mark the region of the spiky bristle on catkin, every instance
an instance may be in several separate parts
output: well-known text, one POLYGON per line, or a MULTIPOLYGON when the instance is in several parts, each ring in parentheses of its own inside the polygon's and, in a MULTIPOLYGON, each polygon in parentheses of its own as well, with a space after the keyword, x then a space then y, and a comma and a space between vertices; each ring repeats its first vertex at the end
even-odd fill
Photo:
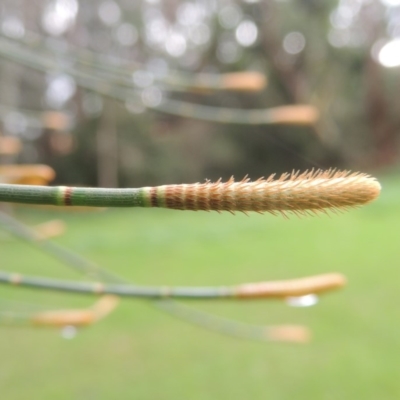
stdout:
POLYGON ((238 211, 247 212, 251 211, 277 213, 291 212, 297 214, 302 214, 324 212, 329 209, 334 211, 367 204, 377 198, 380 192, 380 184, 374 177, 361 173, 352 173, 348 171, 322 170, 301 173, 295 172, 288 174, 284 174, 274 181, 274 174, 267 179, 262 178, 252 182, 247 178, 239 182, 235 182, 233 178, 226 182, 219 181, 212 183, 208 181, 202 184, 168 185, 150 189, 151 205, 161 207, 183 210, 227 211, 232 212, 238 211))

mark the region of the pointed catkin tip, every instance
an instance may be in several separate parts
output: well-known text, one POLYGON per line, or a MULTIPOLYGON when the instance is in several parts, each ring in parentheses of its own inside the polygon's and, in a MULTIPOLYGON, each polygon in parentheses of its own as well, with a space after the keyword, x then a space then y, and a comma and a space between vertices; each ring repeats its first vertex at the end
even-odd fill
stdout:
POLYGON ((267 82, 267 78, 262 74, 257 72, 250 72, 240 72, 223 74, 223 88, 226 90, 238 91, 249 92, 254 92, 262 90, 266 86, 267 82))
POLYGON ((319 275, 306 277, 295 279, 279 281, 271 281, 243 284, 238 286, 235 291, 235 296, 242 299, 271 298, 282 298, 302 296, 309 294, 319 294, 338 289, 344 286, 347 281, 345 276, 339 273, 330 273, 319 275))
POLYGON ((57 311, 47 311, 36 314, 31 318, 31 322, 33 325, 40 326, 56 327, 73 326, 77 327, 80 326, 86 326, 92 324, 94 321, 94 316, 92 312, 88 310, 59 310, 57 311))
POLYGON ((309 105, 293 105, 291 106, 283 106, 277 107, 270 109, 270 113, 271 119, 274 123, 278 124, 295 125, 313 125, 318 121, 319 117, 319 112, 316 107, 309 105))
POLYGON ((280 342, 306 343, 310 342, 311 338, 311 333, 309 329, 303 326, 297 325, 283 325, 281 326, 273 326, 268 328, 266 332, 268 340, 280 342))
POLYGON ((374 178, 370 177, 367 177, 369 186, 370 188, 370 200, 367 202, 369 202, 373 201, 379 197, 381 190, 381 186, 379 182, 374 178))

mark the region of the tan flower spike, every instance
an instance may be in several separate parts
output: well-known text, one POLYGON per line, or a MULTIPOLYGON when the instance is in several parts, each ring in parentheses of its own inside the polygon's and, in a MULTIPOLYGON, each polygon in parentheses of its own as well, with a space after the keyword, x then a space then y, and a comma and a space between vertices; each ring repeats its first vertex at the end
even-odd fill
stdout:
POLYGON ((334 211, 367 204, 377 198, 380 192, 380 183, 375 179, 366 174, 332 170, 324 171, 319 170, 302 173, 296 172, 281 175, 276 181, 273 174, 267 179, 262 178, 252 182, 247 178, 239 182, 235 182, 233 178, 224 183, 220 180, 215 183, 208 182, 201 184, 171 185, 149 188, 149 203, 154 206, 185 210, 243 211, 269 212, 273 214, 289 212, 301 215, 309 212, 313 213, 324 212, 327 208, 334 211))

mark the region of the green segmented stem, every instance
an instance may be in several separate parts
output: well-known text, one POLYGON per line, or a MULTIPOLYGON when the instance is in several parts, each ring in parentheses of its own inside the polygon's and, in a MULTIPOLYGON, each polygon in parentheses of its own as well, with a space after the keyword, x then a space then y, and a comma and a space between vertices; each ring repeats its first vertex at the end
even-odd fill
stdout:
POLYGON ((377 198, 380 192, 380 184, 373 178, 365 174, 331 170, 325 171, 318 170, 302 173, 283 174, 276 180, 272 174, 269 178, 251 182, 246 178, 236 183, 233 178, 226 182, 218 181, 214 183, 170 185, 132 189, 116 189, 69 187, 56 187, 0 184, 0 201, 20 203, 72 206, 117 207, 158 207, 182 210, 227 211, 231 212, 240 211, 245 212, 249 211, 279 213, 291 212, 297 214, 302 214, 324 212, 328 209, 333 210, 346 209, 368 203, 377 198))
POLYGON ((42 204, 60 206, 79 206, 102 207, 150 207, 150 201, 145 189, 117 189, 68 187, 62 186, 55 187, 22 185, 14 185, 0 184, 0 201, 30 204, 42 204))
POLYGON ((75 293, 98 296, 108 294, 116 295, 122 297, 149 298, 147 299, 168 298, 195 299, 208 299, 231 298, 235 298, 235 288, 226 287, 152 287, 96 283, 86 283, 27 276, 15 273, 0 272, 0 283, 22 286, 33 288, 71 293, 75 293))
POLYGON ((253 283, 234 286, 196 287, 148 286, 121 284, 86 283, 27 276, 4 272, 0 272, 0 283, 10 284, 34 288, 92 295, 113 295, 125 297, 155 299, 164 298, 197 299, 236 299, 245 300, 257 298, 273 298, 280 299, 290 297, 323 292, 341 287, 345 284, 345 278, 340 274, 328 274, 291 280, 253 283))
MULTIPOLYGON (((237 286, 207 287, 150 287, 134 285, 120 284, 105 285, 97 283, 81 283, 47 279, 45 278, 25 277, 21 275, 2 272, 0 276, 0 282, 46 289, 99 295, 104 294, 114 294, 120 296, 148 298, 167 298, 174 297, 196 299, 231 298, 243 299, 260 298, 284 298, 290 296, 300 296, 305 294, 322 292, 340 287, 346 282, 341 274, 330 274, 293 280, 247 284, 237 286)), ((23 226, 10 216, 0 212, 0 220, 7 231, 29 242, 38 244, 46 251, 82 272, 99 277, 104 280, 114 282, 121 282, 120 278, 103 270, 94 264, 50 241, 38 241, 39 237, 29 229, 23 226)))

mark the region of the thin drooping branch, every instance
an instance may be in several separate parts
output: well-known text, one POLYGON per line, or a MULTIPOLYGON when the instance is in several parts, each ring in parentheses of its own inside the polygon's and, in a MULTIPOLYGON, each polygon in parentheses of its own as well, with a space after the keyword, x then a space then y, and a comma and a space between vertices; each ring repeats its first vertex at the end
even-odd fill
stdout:
MULTIPOLYGON (((100 54, 79 46, 74 45, 62 39, 52 38, 52 45, 50 45, 46 37, 35 32, 25 30, 25 36, 14 41, 16 46, 22 43, 30 49, 48 57, 52 57, 56 56, 58 60, 62 60, 69 64, 76 64, 90 69, 95 75, 107 78, 115 83, 132 87, 132 73, 136 71, 147 73, 148 67, 144 64, 136 61, 118 58, 113 58, 108 55, 100 54), (58 46, 53 45, 58 41, 58 46)), ((265 86, 267 82, 266 77, 261 73, 254 71, 248 71, 229 73, 193 73, 176 70, 169 70, 167 75, 149 72, 154 81, 165 86, 170 90, 185 91, 195 90, 199 92, 206 91, 215 91, 220 90, 253 92, 262 90, 265 86)))
POLYGON ((77 327, 88 326, 99 321, 113 311, 118 304, 119 298, 115 296, 101 296, 91 307, 76 309, 65 309, 49 308, 46 304, 36 305, 6 300, 2 299, 1 304, 2 308, 0 311, 0 323, 8 325, 15 324, 51 327, 59 327, 72 326, 77 327), (22 304, 26 310, 15 310, 16 307, 20 308, 22 304))
MULTIPOLYGON (((170 307, 174 316, 198 326, 222 334, 248 340, 304 343, 310 340, 311 333, 308 328, 300 325, 291 325, 261 326, 242 323, 218 316, 206 313, 180 303, 177 303, 171 300, 164 300, 155 302, 163 310, 170 312, 170 307)), ((82 327, 89 326, 105 316, 105 314, 114 308, 116 298, 112 296, 102 296, 95 305, 86 309, 58 310, 51 310, 31 312, 0 311, 0 323, 6 325, 31 326, 31 325, 43 327, 49 326, 62 328, 67 326, 82 327)), ((7 306, 13 306, 14 302, 9 302, 7 306)))
POLYGON ((280 299, 290 297, 306 295, 312 293, 319 293, 342 287, 346 281, 342 274, 327 274, 291 280, 253 283, 234 286, 198 287, 145 286, 122 284, 106 284, 95 282, 88 283, 28 276, 15 273, 0 272, 0 283, 22 286, 39 289, 99 296, 100 295, 114 295, 122 297, 127 297, 155 299, 173 298, 188 299, 229 299, 244 300, 260 298, 273 298, 280 299))
MULTIPOLYGON (((273 327, 249 325, 210 314, 185 305, 170 299, 163 299, 151 301, 154 306, 176 317, 185 321, 219 333, 239 338, 268 341, 288 341, 301 342, 306 341, 310 335, 306 327, 278 326, 273 327)), ((0 226, 13 235, 39 248, 62 262, 67 266, 76 270, 90 277, 111 283, 127 283, 117 275, 111 273, 79 255, 64 247, 41 236, 35 231, 6 213, 0 212, 0 226)), ((0 320, 7 323, 34 323, 41 326, 56 326, 62 321, 64 325, 87 325, 89 320, 93 318, 93 309, 70 312, 72 310, 57 310, 25 314, 21 316, 14 313, 6 312, 0 315, 0 320)), ((98 301, 102 301, 103 297, 98 301)))
POLYGON ((100 280, 107 282, 123 283, 125 281, 116 275, 106 270, 101 268, 96 264, 76 253, 52 241, 45 239, 38 233, 24 224, 4 212, 0 211, 0 227, 15 236, 31 244, 49 254, 54 258, 59 260, 69 267, 86 276, 91 279, 100 280))
MULTIPOLYGON (((218 123, 234 123, 248 125, 281 124, 296 125, 312 125, 318 120, 319 114, 315 107, 305 104, 264 109, 248 110, 206 106, 168 98, 158 88, 153 95, 157 100, 143 103, 141 91, 117 85, 95 75, 90 71, 79 69, 69 64, 66 72, 73 77, 78 85, 84 88, 124 102, 129 101, 163 113, 218 123)), ((55 59, 30 50, 22 45, 18 46, 4 38, 0 38, 0 56, 12 61, 46 73, 50 70, 63 70, 63 67, 55 59)))
POLYGON ((223 334, 249 340, 270 341, 277 341, 281 342, 285 341, 292 342, 309 342, 311 334, 308 328, 300 325, 288 325, 266 326, 251 325, 212 315, 177 302, 170 300, 164 300, 162 301, 157 301, 157 305, 161 308, 170 312, 172 306, 172 312, 174 316, 184 319, 189 322, 210 330, 216 331, 223 334))

